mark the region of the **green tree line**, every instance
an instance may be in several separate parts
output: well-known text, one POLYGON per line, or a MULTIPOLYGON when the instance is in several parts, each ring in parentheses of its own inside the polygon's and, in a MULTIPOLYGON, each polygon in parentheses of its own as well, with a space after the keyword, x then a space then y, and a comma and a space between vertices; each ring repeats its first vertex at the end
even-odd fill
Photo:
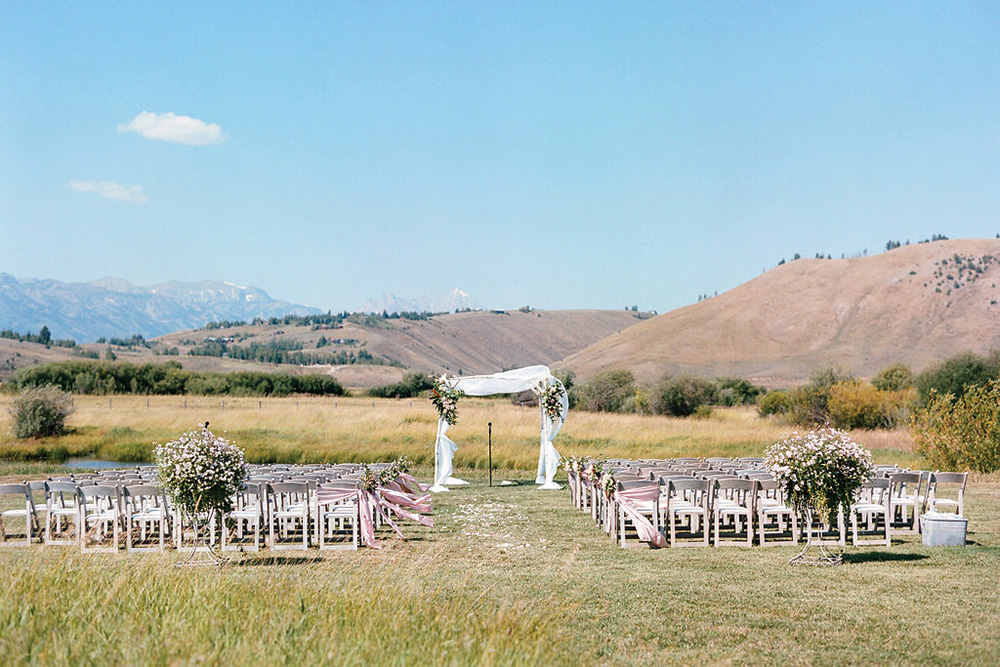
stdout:
POLYGON ((190 349, 188 353, 192 356, 227 357, 234 359, 280 364, 307 365, 321 364, 342 365, 364 364, 371 365, 401 366, 400 362, 390 359, 376 356, 365 350, 342 350, 324 353, 316 353, 304 352, 302 342, 278 340, 265 343, 252 343, 246 346, 231 345, 221 341, 212 341, 190 349))
POLYGON ((323 375, 297 375, 243 371, 230 373, 202 373, 184 370, 178 362, 171 361, 161 364, 142 364, 83 361, 72 360, 22 369, 10 377, 3 385, 7 390, 18 391, 25 388, 52 385, 65 391, 80 394, 199 395, 266 396, 283 396, 296 393, 318 395, 344 395, 344 388, 336 379, 323 375))

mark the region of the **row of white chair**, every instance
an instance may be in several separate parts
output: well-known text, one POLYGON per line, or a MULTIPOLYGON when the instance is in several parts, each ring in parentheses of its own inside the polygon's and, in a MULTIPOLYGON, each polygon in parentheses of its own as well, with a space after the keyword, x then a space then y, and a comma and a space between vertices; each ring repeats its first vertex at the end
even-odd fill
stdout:
MULTIPOLYGON (((127 551, 164 550, 170 542, 178 549, 195 539, 196 523, 173 507, 161 487, 153 481, 155 470, 146 478, 120 471, 81 475, 20 484, 0 484, 0 546, 29 545, 35 540, 47 545, 77 545, 83 552, 118 551, 123 540, 127 551), (24 531, 10 534, 23 520, 24 531), (38 494, 44 495, 41 503, 36 502, 38 494)), ((317 494, 318 485, 355 489, 359 487, 360 465, 343 464, 334 466, 253 466, 251 480, 231 499, 233 510, 220 517, 200 516, 204 536, 211 545, 218 545, 222 551, 257 551, 264 547, 276 550, 307 549, 313 546, 323 549, 358 549, 360 510, 356 496, 331 504, 319 505, 317 494)), ((379 517, 373 516, 374 525, 379 526, 379 517)), ((370 466, 377 470, 386 464, 370 466)))
MULTIPOLYGON (((606 473, 614 475, 619 491, 634 488, 658 486, 661 492, 641 494, 650 500, 632 506, 667 538, 671 546, 708 546, 713 535, 716 546, 794 544, 802 538, 804 518, 785 503, 780 488, 769 472, 760 469, 761 461, 720 459, 675 459, 667 461, 610 461, 606 473)), ((847 522, 851 527, 852 543, 858 546, 878 544, 890 546, 893 534, 919 532, 919 516, 929 509, 964 514, 964 493, 968 473, 906 471, 895 466, 881 466, 875 478, 864 485, 858 498, 849 508, 839 508, 836 526, 828 527, 824 539, 846 545, 847 522), (955 488, 951 496, 942 496, 939 492, 946 484, 955 488)), ((625 547, 634 527, 623 507, 605 494, 598 483, 570 471, 569 484, 574 504, 581 509, 590 511, 593 519, 625 547)))

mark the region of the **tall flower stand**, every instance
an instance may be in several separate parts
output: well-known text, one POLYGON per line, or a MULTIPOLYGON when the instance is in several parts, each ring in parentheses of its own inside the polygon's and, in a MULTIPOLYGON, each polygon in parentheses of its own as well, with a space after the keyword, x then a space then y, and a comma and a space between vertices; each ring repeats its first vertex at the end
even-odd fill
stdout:
POLYGON ((188 553, 187 559, 175 564, 179 568, 208 566, 213 567, 222 567, 230 561, 220 556, 214 547, 214 536, 216 528, 216 512, 190 512, 179 510, 175 517, 175 542, 178 553, 188 553))
POLYGON ((843 563, 843 551, 846 544, 846 528, 842 508, 837 511, 838 525, 836 529, 824 522, 815 520, 818 513, 812 508, 806 508, 804 522, 807 538, 805 545, 801 552, 789 560, 789 564, 796 565, 823 566, 835 566, 843 563), (833 552, 826 547, 834 547, 833 552))

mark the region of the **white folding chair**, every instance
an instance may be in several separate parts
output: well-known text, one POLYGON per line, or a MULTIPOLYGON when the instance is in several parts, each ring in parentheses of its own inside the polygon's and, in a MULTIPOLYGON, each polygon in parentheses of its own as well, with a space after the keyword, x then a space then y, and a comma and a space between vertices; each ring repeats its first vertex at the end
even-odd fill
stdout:
MULTIPOLYGON (((650 489, 650 500, 646 501, 632 502, 631 507, 639 515, 648 518, 655 529, 659 531, 659 519, 660 515, 659 498, 659 484, 643 479, 641 480, 625 480, 617 482, 617 491, 625 491, 631 489, 650 489)), ((621 547, 627 548, 627 528, 630 524, 635 531, 634 523, 628 516, 620 501, 616 508, 618 515, 617 528, 621 547)), ((644 546, 641 542, 637 546, 644 546)))
POLYGON ((307 550, 309 542, 310 498, 308 482, 281 482, 267 485, 268 546, 274 550, 307 550))
POLYGON ((711 505, 714 528, 714 546, 752 546, 754 535, 753 529, 757 486, 755 481, 730 477, 718 478, 712 481, 711 505), (725 530, 735 536, 728 539, 720 539, 720 532, 725 530))
POLYGON ((800 539, 797 513, 794 509, 785 504, 780 485, 772 478, 770 479, 756 479, 757 488, 756 508, 759 543, 760 547, 797 544, 800 539))
POLYGON ((122 487, 123 517, 126 527, 126 539, 127 551, 164 551, 170 520, 170 514, 165 493, 161 487, 154 485, 141 484, 122 487))
POLYGON ((77 501, 77 483, 69 481, 45 481, 46 522, 44 535, 45 545, 78 545, 81 537, 79 505, 77 501))
POLYGON ((919 533, 919 517, 924 503, 923 484, 924 475, 919 472, 895 472, 890 477, 890 530, 894 533, 905 533, 914 534, 919 533))
POLYGON ((890 478, 877 478, 867 482, 860 488, 860 495, 857 501, 851 504, 849 511, 852 529, 852 542, 854 546, 867 546, 878 545, 891 546, 891 498, 890 494, 892 484, 890 478), (878 537, 861 537, 861 533, 878 535, 878 537), (862 522, 865 526, 861 529, 862 522))
POLYGON ((234 499, 233 510, 222 517, 222 528, 221 547, 222 551, 249 551, 256 552, 260 550, 263 535, 264 509, 264 493, 262 489, 264 482, 246 482, 234 499))
POLYGON ((929 511, 949 513, 953 512, 964 517, 964 494, 968 476, 967 472, 960 473, 950 472, 935 472, 930 475, 927 493, 927 507, 929 511), (952 498, 943 494, 952 491, 952 498))
POLYGON ((77 486, 77 496, 80 515, 81 551, 85 553, 92 552, 117 552, 119 549, 121 521, 122 517, 120 495, 117 487, 108 485, 77 486), (109 534, 112 540, 111 546, 107 545, 109 534), (90 546, 91 540, 99 546, 90 546))
MULTIPOLYGON (((340 549, 357 550, 359 545, 359 532, 360 510, 357 496, 353 496, 334 503, 325 503, 319 507, 318 541, 320 550, 336 550, 340 549)), ((358 482, 350 481, 337 481, 322 485, 333 489, 354 490, 359 488, 358 482)))
POLYGON ((709 484, 707 479, 670 479, 668 488, 667 517, 669 529, 669 543, 671 547, 708 547, 710 542, 709 484), (695 539, 691 541, 685 541, 677 537, 679 527, 683 537, 695 539))
POLYGON ((0 546, 30 546, 33 535, 37 526, 37 519, 31 494, 27 485, 23 484, 0 484, 0 546), (20 534, 15 534, 11 537, 7 535, 8 524, 20 523, 23 519, 25 528, 22 543, 20 534))

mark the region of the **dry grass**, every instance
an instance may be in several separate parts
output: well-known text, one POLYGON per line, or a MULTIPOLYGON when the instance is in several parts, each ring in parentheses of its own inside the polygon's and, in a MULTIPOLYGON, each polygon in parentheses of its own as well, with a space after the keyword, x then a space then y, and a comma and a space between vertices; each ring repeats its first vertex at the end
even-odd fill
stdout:
MULTIPOLYGON (((404 454, 417 464, 432 465, 436 414, 428 401, 421 398, 401 400, 317 397, 271 399, 237 398, 115 396, 111 397, 76 397, 77 412, 69 418, 70 435, 20 443, 9 436, 8 397, 0 397, 0 458, 25 459, 40 451, 54 453, 55 458, 86 456, 126 461, 149 460, 154 442, 165 442, 204 421, 245 448, 248 458, 253 462, 358 461, 388 460, 404 454)), ((667 458, 677 456, 758 456, 769 445, 793 429, 771 420, 759 418, 752 409, 716 409, 708 419, 681 419, 658 416, 626 415, 573 411, 555 444, 563 456, 578 455, 642 458, 667 458)), ((532 471, 537 464, 539 433, 537 409, 517 407, 502 399, 464 399, 460 406, 460 422, 449 430, 449 436, 458 444, 457 467, 486 468, 488 459, 488 423, 492 423, 494 467, 532 471)), ((871 448, 880 462, 914 463, 908 435, 903 431, 854 433, 859 442, 871 448)))

